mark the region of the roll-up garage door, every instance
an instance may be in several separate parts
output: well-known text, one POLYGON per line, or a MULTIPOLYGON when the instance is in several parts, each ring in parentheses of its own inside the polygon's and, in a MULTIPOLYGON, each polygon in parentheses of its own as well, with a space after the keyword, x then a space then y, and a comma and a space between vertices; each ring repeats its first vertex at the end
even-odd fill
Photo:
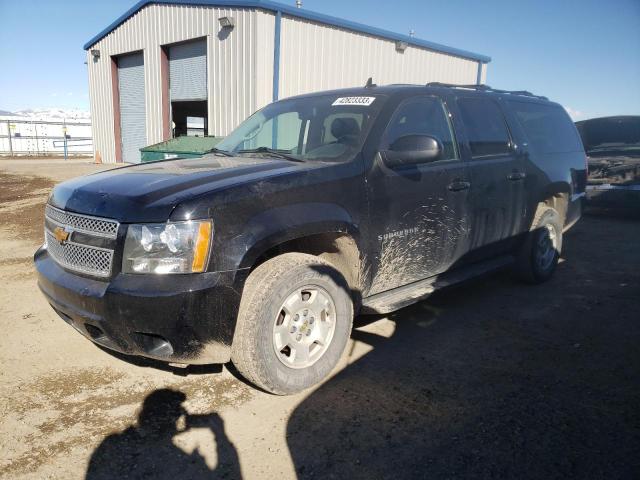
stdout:
POLYGON ((169 71, 170 97, 172 102, 179 101, 207 100, 207 75, 206 42, 204 39, 196 41, 174 45, 169 48, 169 71))
POLYGON ((117 58, 118 74, 118 82, 120 106, 120 115, 122 158, 124 162, 133 163, 139 163, 141 159, 140 148, 146 147, 146 126, 145 103, 144 68, 143 53, 136 53, 117 58))

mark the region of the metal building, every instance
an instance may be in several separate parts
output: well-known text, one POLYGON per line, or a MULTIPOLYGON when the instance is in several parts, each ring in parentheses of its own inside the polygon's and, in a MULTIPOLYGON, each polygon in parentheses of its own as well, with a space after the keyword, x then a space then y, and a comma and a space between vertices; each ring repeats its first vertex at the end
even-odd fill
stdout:
POLYGON ((290 6, 263 0, 142 0, 96 36, 86 43, 94 149, 104 162, 140 162, 139 148, 183 134, 204 133, 223 137, 255 110, 277 99, 313 91, 362 85, 371 76, 377 84, 443 82, 467 84, 484 83, 489 57, 290 6))

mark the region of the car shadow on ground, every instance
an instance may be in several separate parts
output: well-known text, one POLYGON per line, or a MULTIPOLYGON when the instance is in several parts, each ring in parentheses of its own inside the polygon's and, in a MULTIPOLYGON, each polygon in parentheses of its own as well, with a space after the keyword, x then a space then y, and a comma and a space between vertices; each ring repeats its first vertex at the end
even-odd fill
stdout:
POLYGON ((182 406, 187 397, 182 391, 170 389, 160 389, 152 392, 144 400, 138 416, 137 422, 121 432, 112 434, 105 438, 92 454, 86 473, 86 480, 102 480, 124 478, 183 479, 220 478, 237 479, 241 478, 240 467, 237 451, 225 433, 223 420, 216 412, 200 415, 192 415, 182 406), (176 436, 193 428, 208 428, 215 437, 217 463, 215 468, 209 468, 201 451, 197 448, 191 453, 187 453, 173 443, 176 436))
MULTIPOLYGON (((300 478, 559 478, 636 478, 640 470, 640 385, 640 355, 638 351, 637 296, 619 297, 616 303, 605 300, 622 292, 619 269, 604 270, 578 263, 595 261, 606 252, 584 253, 577 241, 584 232, 578 230, 566 247, 571 261, 560 264, 554 278, 544 285, 523 286, 504 273, 434 294, 429 300, 390 315, 397 328, 389 339, 354 329, 352 338, 374 348, 311 394, 292 413, 287 428, 287 443, 300 478), (607 292, 592 277, 609 284, 607 292)), ((640 285, 637 272, 630 280, 635 290, 640 285)))

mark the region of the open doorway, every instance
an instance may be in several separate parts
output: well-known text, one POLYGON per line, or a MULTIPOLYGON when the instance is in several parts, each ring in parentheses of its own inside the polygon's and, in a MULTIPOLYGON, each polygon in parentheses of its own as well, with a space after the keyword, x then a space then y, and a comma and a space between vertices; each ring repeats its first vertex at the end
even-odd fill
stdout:
POLYGON ((164 135, 174 138, 185 136, 194 136, 203 137, 208 135, 207 48, 206 39, 201 38, 184 42, 162 46, 163 91, 165 110, 163 120, 164 135))
POLYGON ((207 101, 171 101, 172 127, 172 138, 183 136, 196 136, 201 137, 206 135, 208 130, 207 101))

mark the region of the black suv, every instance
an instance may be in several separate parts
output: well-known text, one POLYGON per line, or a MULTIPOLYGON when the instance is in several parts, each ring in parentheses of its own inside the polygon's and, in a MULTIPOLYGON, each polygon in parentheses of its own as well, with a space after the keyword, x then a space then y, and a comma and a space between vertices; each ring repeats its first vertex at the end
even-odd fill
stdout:
POLYGON ((328 375, 345 349, 355 313, 387 313, 424 298, 436 289, 510 264, 528 282, 543 282, 551 276, 558 261, 564 231, 580 217, 586 179, 585 153, 575 127, 561 106, 527 92, 497 91, 487 86, 419 85, 372 86, 304 95, 272 103, 248 118, 210 153, 200 159, 178 159, 121 168, 74 179, 55 186, 46 206, 44 245, 34 254, 40 288, 58 315, 95 343, 111 349, 177 364, 221 363, 231 361, 248 380, 270 392, 287 395, 315 384, 328 375))

